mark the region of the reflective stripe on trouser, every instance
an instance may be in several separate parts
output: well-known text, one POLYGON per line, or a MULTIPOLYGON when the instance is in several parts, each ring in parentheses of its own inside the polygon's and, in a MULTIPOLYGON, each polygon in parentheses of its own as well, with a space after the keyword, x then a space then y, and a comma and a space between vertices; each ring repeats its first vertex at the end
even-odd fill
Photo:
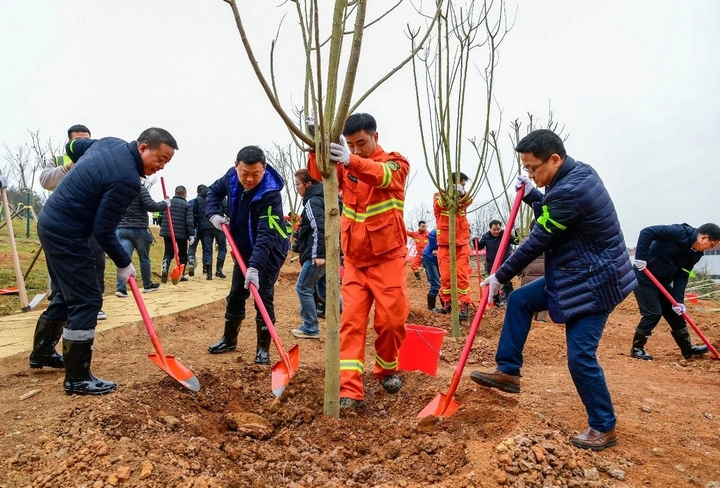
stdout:
MULTIPOLYGON (((469 259, 470 253, 470 249, 468 245, 456 246, 456 264, 459 301, 462 303, 473 303, 470 293, 470 263, 469 259)), ((451 290, 450 259, 450 246, 438 245, 438 258, 441 281, 440 297, 443 304, 449 304, 451 300, 451 290)))
POLYGON ((365 358, 365 347, 368 319, 373 301, 375 305, 374 326, 376 334, 374 376, 379 379, 394 373, 397 369, 398 351, 406 335, 405 322, 410 310, 409 297, 407 291, 406 261, 404 256, 391 261, 357 269, 346 257, 342 289, 343 307, 340 334, 340 365, 341 373, 340 396, 361 400, 365 398, 362 380, 365 358))
POLYGON ((422 261, 422 253, 419 253, 415 255, 410 263, 411 268, 413 272, 417 272, 420 267, 421 267, 422 261))

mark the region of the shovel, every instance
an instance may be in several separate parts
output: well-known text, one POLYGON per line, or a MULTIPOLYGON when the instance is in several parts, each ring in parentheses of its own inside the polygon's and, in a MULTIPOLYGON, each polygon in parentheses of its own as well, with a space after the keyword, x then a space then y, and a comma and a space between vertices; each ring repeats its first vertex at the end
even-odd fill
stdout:
MULTIPOLYGON (((173 245, 175 261, 175 266, 171 273, 171 280, 174 286, 178 284, 183 274, 184 269, 184 265, 180 264, 179 257, 179 250, 175 236, 173 224, 171 216, 170 206, 166 208, 169 228, 173 245)), ((164 177, 160 177, 164 198, 166 201, 168 198, 164 181, 164 177)))
MULTIPOLYGON (((489 287, 484 287, 482 293, 479 309, 475 316, 458 364, 454 372, 450 386, 446 394, 439 394, 418 414, 418 418, 423 418, 429 416, 449 418, 461 405, 454 399, 455 392, 459 383, 481 321, 490 299, 489 294, 489 287)), ((524 184, 517 192, 515 200, 502 237, 498 252, 490 273, 494 274, 500 265, 510 240, 511 233, 522 199, 525 189, 524 184)))
MULTIPOLYGON (((254 284, 250 284, 250 289, 257 307, 260 312, 272 338, 274 344, 282 360, 272 366, 272 392, 277 397, 281 396, 290 380, 297 371, 299 364, 299 348, 297 344, 287 352, 284 349, 274 326, 261 299, 259 293, 254 284)), ((227 224, 222 224, 222 229, 231 247, 233 256, 244 275, 247 273, 247 268, 238 249, 227 224)))
MULTIPOLYGON (((686 312, 681 315, 705 344, 715 360, 719 360, 720 356, 717 351, 695 323, 686 312)), ((651 280, 673 306, 678 306, 678 304, 669 292, 655 277, 646 267, 641 271, 643 271, 647 277, 651 280)))
POLYGON ((154 354, 148 354, 148 358, 164 371, 171 377, 190 390, 196 392, 200 390, 200 384, 195 374, 181 363, 173 356, 165 355, 155 329, 146 308, 134 277, 131 276, 128 282, 134 297, 156 353, 154 354))
MULTIPOLYGON (((25 282, 21 268, 19 257, 15 240, 7 196, 6 190, 3 186, 0 190, 2 194, 2 201, 11 249, 13 259, 13 263, 17 286, 18 289, 22 312, 28 312, 33 308, 44 298, 45 294, 37 295, 33 298, 32 302, 29 302, 27 292, 25 286, 25 282)), ((0 175, 3 173, 0 170, 0 175)))

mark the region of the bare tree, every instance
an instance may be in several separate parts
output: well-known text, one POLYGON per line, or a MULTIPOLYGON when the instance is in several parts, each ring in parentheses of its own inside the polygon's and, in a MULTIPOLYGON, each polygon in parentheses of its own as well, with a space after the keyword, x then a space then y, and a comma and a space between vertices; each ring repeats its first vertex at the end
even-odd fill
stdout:
POLYGON ((424 220, 427 224, 428 228, 433 228, 435 224, 435 218, 432 210, 426 202, 421 202, 420 205, 414 207, 410 212, 406 212, 405 222, 408 229, 415 230, 419 222, 424 220))
POLYGON ((493 161, 488 156, 492 148, 488 143, 493 103, 494 80, 498 48, 511 28, 511 24, 508 20, 504 1, 460 2, 448 0, 443 9, 433 36, 419 57, 420 63, 413 62, 417 109, 421 138, 427 171, 438 191, 437 197, 449 214, 449 239, 451 287, 452 331, 454 338, 460 335, 456 257, 456 215, 461 207, 467 205, 469 199, 474 199, 488 180, 488 167, 493 161), (452 174, 460 173, 464 147, 468 143, 463 129, 480 125, 482 133, 475 137, 479 142, 470 141, 476 146, 477 161, 473 163, 474 173, 465 168, 465 173, 471 176, 472 183, 465 196, 461 196, 454 185, 450 184, 452 174), (486 87, 481 105, 466 111, 466 96, 469 90, 474 90, 480 82, 486 87), (482 114, 482 120, 472 120, 473 114, 482 114))
POLYGON ((291 143, 284 147, 274 142, 274 150, 268 152, 268 158, 273 166, 279 173, 286 183, 285 188, 285 193, 283 197, 283 206, 289 208, 290 215, 293 219, 299 212, 301 204, 301 200, 293 184, 295 172, 304 167, 306 162, 303 153, 295 144, 291 143))
MULTIPOLYGON (((364 34, 383 18, 387 11, 374 20, 367 20, 367 0, 334 0, 330 33, 321 37, 319 21, 320 13, 317 0, 296 0, 284 3, 282 7, 294 7, 298 20, 302 42, 295 43, 302 51, 301 56, 305 60, 304 113, 312 116, 315 122, 315 137, 310 137, 293 119, 290 112, 283 108, 275 81, 273 57, 280 33, 271 44, 269 80, 256 58, 243 24, 241 13, 236 0, 223 0, 231 7, 242 44, 258 80, 273 107, 288 128, 295 143, 307 150, 315 152, 319 169, 322 174, 325 202, 326 273, 327 287, 325 390, 324 413, 339 419, 339 386, 340 382, 339 361, 339 254, 340 215, 337 202, 338 188, 336 165, 328 159, 330 141, 338 141, 348 114, 355 110, 370 94, 412 59, 432 31, 433 20, 424 35, 420 37, 420 30, 408 30, 408 34, 413 40, 413 50, 392 69, 384 75, 353 103, 353 96, 364 34), (349 36, 349 50, 342 54, 349 36)), ((399 3, 387 10, 393 10, 399 3)))

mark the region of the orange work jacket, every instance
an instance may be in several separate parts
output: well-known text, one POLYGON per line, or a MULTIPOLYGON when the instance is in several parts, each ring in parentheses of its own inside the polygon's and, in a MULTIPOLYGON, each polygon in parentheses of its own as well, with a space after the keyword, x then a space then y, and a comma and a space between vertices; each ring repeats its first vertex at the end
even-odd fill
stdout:
POLYGON ((378 145, 368 159, 352 154, 347 167, 338 166, 339 186, 343 196, 343 207, 341 219, 341 244, 345 259, 350 261, 356 267, 370 266, 407 256, 404 217, 404 188, 409 169, 409 163, 402 155, 393 152, 387 153, 378 145))
MULTIPOLYGON (((439 192, 433 196, 433 208, 436 221, 436 227, 437 241, 438 245, 449 245, 449 213, 447 207, 443 201, 439 192)), ((472 202, 472 198, 467 194, 460 199, 459 206, 455 221, 456 237, 456 246, 465 245, 469 244, 470 232, 470 226, 466 214, 466 210, 472 202)))
POLYGON ((429 232, 427 231, 421 233, 420 231, 411 231, 407 230, 406 235, 414 239, 416 248, 418 254, 422 254, 423 251, 429 242, 429 232))

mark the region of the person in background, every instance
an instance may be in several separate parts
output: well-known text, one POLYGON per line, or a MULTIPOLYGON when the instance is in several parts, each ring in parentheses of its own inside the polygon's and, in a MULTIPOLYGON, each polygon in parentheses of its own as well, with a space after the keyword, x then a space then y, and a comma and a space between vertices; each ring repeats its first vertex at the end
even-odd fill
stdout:
POLYGON ((631 351, 631 357, 648 361, 654 359, 645 349, 646 342, 663 316, 671 328, 671 333, 685 359, 704 354, 708 351, 707 345, 697 346, 692 345, 686 322, 682 315, 686 312, 684 301, 686 287, 694 266, 702 257, 704 252, 718 245, 720 241, 720 227, 712 223, 705 223, 697 229, 687 224, 659 225, 647 227, 640 232, 635 255, 635 274, 639 284, 634 292, 642 317, 635 331, 631 351), (646 275, 643 271, 646 267, 665 288, 679 305, 674 306, 646 275))
MULTIPOLYGON (((217 230, 222 230, 222 224, 228 224, 234 241, 247 267, 247 272, 243 273, 236 262, 233 268, 231 288, 226 301, 224 333, 220 340, 208 347, 208 353, 217 354, 236 349, 238 333, 245 316, 246 302, 251 293, 249 285, 255 286, 271 321, 275 323, 274 287, 288 252, 289 238, 282 224, 282 191, 284 182, 276 170, 267 163, 264 151, 256 146, 246 146, 238 152, 234 166, 222 177, 210 185, 207 196, 206 214, 217 230), (222 200, 227 197, 228 201, 229 219, 222 215, 222 200)), ((256 314, 255 318, 257 339, 255 364, 270 365, 269 347, 271 340, 270 332, 256 304, 256 314)))
POLYGON ((417 231, 406 230, 406 234, 414 240, 416 250, 416 254, 410 263, 412 271, 416 280, 420 281, 421 279, 419 269, 422 264, 422 253, 428 243, 428 233, 426 223, 425 221, 419 221, 417 231))
MULTIPOLYGON (((201 237, 199 227, 199 217, 197 211, 197 198, 206 187, 203 183, 197 186, 197 197, 190 200, 188 202, 193 210, 193 214, 195 229, 194 233, 197 237, 192 244, 188 245, 188 276, 194 276, 196 260, 196 253, 197 247, 201 240, 201 237)), ((207 273, 203 267, 203 274, 207 273)), ((204 242, 203 244, 203 250, 205 249, 204 242)))
POLYGON ((440 289, 441 283, 438 264, 437 253, 438 248, 436 234, 436 230, 434 229, 428 233, 428 243, 422 252, 422 265, 425 271, 428 282, 430 286, 427 297, 427 305, 429 310, 433 311, 436 307, 436 299, 440 289))
MULTIPOLYGON (((176 266, 187 265, 187 256, 188 244, 192 244, 195 240, 195 227, 191 208, 186 200, 187 192, 185 186, 176 186, 173 198, 171 199, 170 212, 172 220, 174 235, 178 248, 178 257, 180 261, 176 266)), ((169 268, 174 256, 174 248, 169 223, 166 220, 161 227, 159 235, 164 238, 164 253, 163 257, 161 279, 162 283, 167 283, 169 268)), ((188 277, 183 274, 179 281, 188 281, 188 277)))
POLYGON ((523 201, 532 207, 537 224, 528 237, 495 272, 482 282, 492 297, 508 281, 518 274, 541 254, 545 252, 545 276, 514 291, 509 297, 495 358, 498 367, 492 372, 471 372, 471 379, 480 385, 511 393, 519 393, 524 348, 535 312, 547 309, 554 322, 565 324, 568 366, 573 382, 585 408, 589 427, 570 441, 575 447, 599 451, 617 444, 615 412, 603 370, 598 362, 597 351, 609 314, 637 285, 613 203, 599 176, 592 167, 568 156, 561 138, 551 130, 542 129, 531 132, 520 141, 515 149, 520 155, 523 167, 529 176, 519 175, 516 189, 523 191, 523 201), (533 187, 533 181, 540 187, 545 187, 545 194, 533 187))
MULTIPOLYGON (((498 220, 492 220, 489 225, 489 231, 484 234, 477 243, 477 249, 486 249, 485 262, 485 270, 487 275, 489 275, 497 257, 497 255, 504 232, 502 228, 502 223, 498 220)), ((508 296, 513 290, 512 281, 509 281, 502 286, 502 298, 499 293, 492 297, 495 306, 504 307, 507 302, 508 296)), ((511 252, 511 245, 518 245, 518 240, 515 236, 511 236, 509 243, 501 260, 501 264, 507 260, 511 252)))
MULTIPOLYGON (((70 127, 67 131, 69 145, 66 153, 60 156, 54 156, 52 159, 48 160, 39 177, 40 184, 45 190, 54 191, 68 173, 73 167, 78 158, 72 155, 73 142, 77 139, 87 139, 91 137, 90 131, 85 125, 77 124, 70 127)), ((94 237, 91 237, 89 242, 95 261, 96 276, 102 293, 104 294, 105 288, 105 272, 106 260, 105 253, 94 237)), ((97 320, 103 320, 107 319, 107 315, 101 308, 98 313, 97 320)), ((51 289, 50 300, 54 295, 56 290, 51 281, 51 289)))
MULTIPOLYGON (((209 191, 205 185, 200 185, 203 187, 198 197, 194 199, 193 212, 198 231, 198 237, 203 243, 202 261, 203 265, 203 273, 206 277, 206 280, 212 280, 213 276, 213 254, 214 246, 213 241, 217 244, 218 254, 217 252, 216 266, 214 276, 225 280, 226 276, 223 271, 224 263, 227 253, 227 245, 226 238, 223 232, 215 228, 206 215, 207 197, 209 191)), ((222 216, 228 215, 227 199, 223 199, 221 203, 222 216)))
POLYGON ((44 205, 38 220, 38 235, 46 255, 48 270, 57 290, 49 306, 38 321, 30 361, 30 368, 52 367, 65 369, 64 387, 65 393, 99 395, 109 393, 117 387, 115 383, 94 377, 90 369, 98 312, 102 305, 102 294, 96 275, 95 261, 89 242, 92 235, 118 268, 118 275, 126 284, 136 273, 130 257, 117 238, 116 229, 125 212, 141 191, 141 179, 162 169, 172 158, 178 145, 170 133, 161 128, 151 128, 142 132, 136 141, 128 142, 110 137, 97 140, 77 139, 69 142, 66 149, 76 163, 44 205), (54 349, 56 342, 56 327, 62 328, 63 356, 59 356, 54 349))
POLYGON ((303 199, 304 208, 301 214, 301 218, 294 249, 299 255, 301 267, 296 286, 296 291, 299 296, 302 325, 298 328, 291 331, 292 335, 298 338, 318 339, 320 335, 316 304, 314 297, 314 292, 320 279, 325 275, 325 214, 323 188, 321 183, 311 178, 307 169, 301 169, 295 172, 295 186, 298 193, 303 199))

